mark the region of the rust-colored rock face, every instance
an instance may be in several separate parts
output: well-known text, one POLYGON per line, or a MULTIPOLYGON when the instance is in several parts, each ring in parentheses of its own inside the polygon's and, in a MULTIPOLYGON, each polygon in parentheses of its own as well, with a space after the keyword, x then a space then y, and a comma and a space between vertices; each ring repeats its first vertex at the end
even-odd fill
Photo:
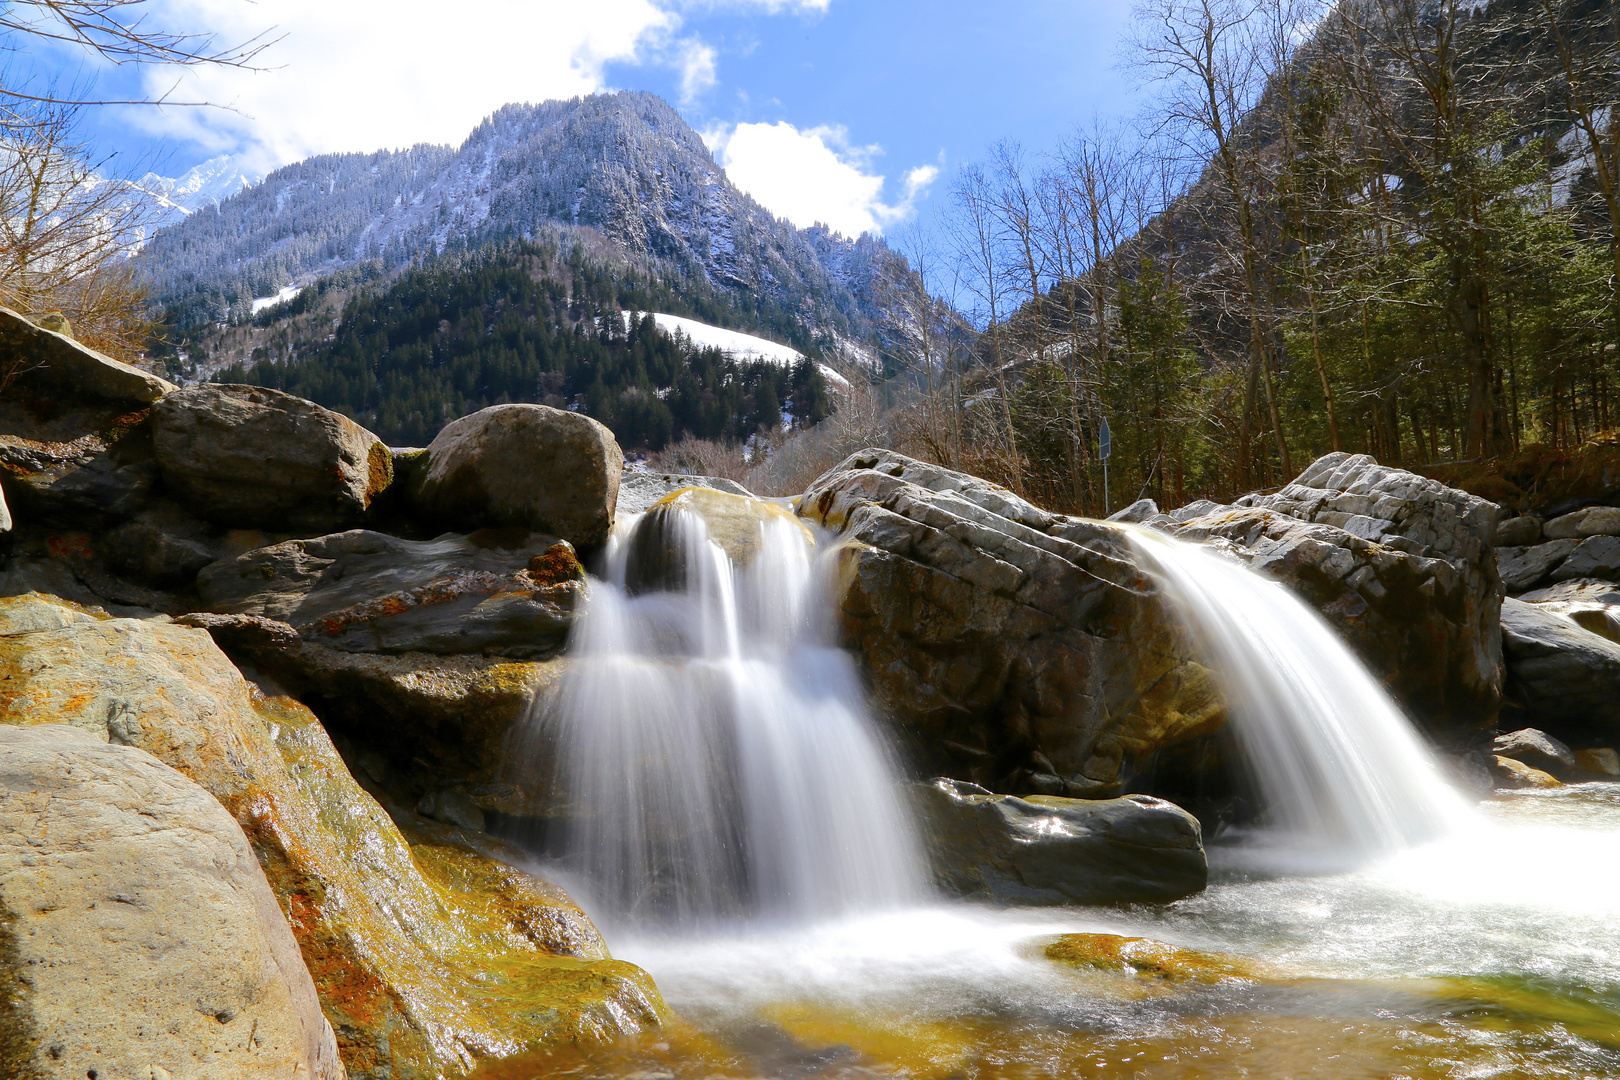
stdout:
POLYGON ((239 825, 208 792, 142 750, 103 742, 79 727, 37 725, 24 728, 0 726, 0 922, 12 940, 0 949, 0 985, 9 1008, 0 1010, 0 1076, 59 1080, 99 1076, 228 1076, 245 1080, 343 1080, 337 1046, 292 933, 239 825))
POLYGON ((0 599, 0 724, 64 723, 83 728, 99 739, 139 747, 185 774, 220 800, 245 831, 293 929, 351 1075, 417 1078, 464 1075, 481 1061, 577 1040, 602 1040, 659 1024, 662 1006, 649 979, 633 966, 608 959, 589 922, 562 894, 444 838, 418 837, 415 848, 349 773, 315 716, 292 699, 267 697, 242 678, 205 631, 157 620, 112 619, 38 594, 0 599))
POLYGON ((1123 536, 1115 527, 1051 515, 984 481, 876 449, 855 455, 817 481, 801 501, 798 512, 842 537, 840 611, 845 642, 860 655, 880 711, 897 723, 921 767, 1003 791, 1098 798, 1116 795, 1156 765, 1156 757, 1218 731, 1226 717, 1206 670, 1196 661, 1148 576, 1135 563, 1123 536))

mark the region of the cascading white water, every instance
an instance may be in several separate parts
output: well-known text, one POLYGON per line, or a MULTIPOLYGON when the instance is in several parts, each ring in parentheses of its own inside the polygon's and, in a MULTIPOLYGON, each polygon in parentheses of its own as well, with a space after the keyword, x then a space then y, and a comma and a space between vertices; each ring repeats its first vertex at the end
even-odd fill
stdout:
POLYGON ((1210 548, 1180 541, 1143 527, 1127 527, 1133 547, 1154 569, 1165 594, 1174 602, 1228 698, 1231 728, 1268 806, 1271 843, 1322 867, 1358 862, 1435 839, 1469 818, 1469 811, 1406 716, 1323 619, 1288 590, 1210 548))
POLYGON ((556 694, 537 702, 536 736, 556 750, 560 788, 571 814, 554 848, 609 917, 633 923, 681 927, 740 917, 800 920, 918 901, 925 891, 920 850, 884 747, 865 712, 863 692, 850 659, 831 644, 824 625, 823 574, 802 526, 784 517, 766 519, 752 563, 739 571, 696 514, 673 510, 657 522, 678 554, 679 580, 640 584, 630 558, 638 520, 617 532, 607 554, 607 580, 594 581, 570 645, 572 663, 556 694))

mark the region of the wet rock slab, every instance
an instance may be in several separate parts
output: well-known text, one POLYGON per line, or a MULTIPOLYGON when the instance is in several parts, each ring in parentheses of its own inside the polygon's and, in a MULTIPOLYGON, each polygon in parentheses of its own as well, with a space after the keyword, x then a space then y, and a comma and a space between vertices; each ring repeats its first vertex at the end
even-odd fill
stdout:
POLYGON ((928 842, 936 882, 953 895, 1013 905, 1165 903, 1197 893, 1207 885, 1208 869, 1198 819, 1170 802, 1141 795, 1096 801, 1043 796, 1022 798, 994 794, 976 785, 945 779, 912 786, 913 804, 928 842))

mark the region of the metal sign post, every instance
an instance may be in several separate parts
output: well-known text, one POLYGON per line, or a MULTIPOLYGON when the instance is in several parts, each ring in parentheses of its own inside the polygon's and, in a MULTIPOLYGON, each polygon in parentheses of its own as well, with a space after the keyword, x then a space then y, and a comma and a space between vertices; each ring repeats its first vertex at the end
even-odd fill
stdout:
POLYGON ((1111 432, 1107 418, 1103 416, 1099 432, 1099 451, 1103 466, 1104 492, 1104 510, 1105 518, 1110 512, 1109 501, 1108 461, 1111 455, 1111 432))

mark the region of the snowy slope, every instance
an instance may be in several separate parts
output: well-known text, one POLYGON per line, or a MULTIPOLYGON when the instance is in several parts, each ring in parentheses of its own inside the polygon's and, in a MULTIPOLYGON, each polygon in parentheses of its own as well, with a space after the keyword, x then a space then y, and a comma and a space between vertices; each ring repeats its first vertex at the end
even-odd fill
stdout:
MULTIPOLYGON (((660 330, 672 337, 679 335, 701 348, 716 348, 738 361, 762 361, 789 367, 804 358, 804 354, 790 346, 757 336, 707 324, 689 318, 654 312, 653 317, 660 330)), ((817 364, 828 382, 840 386, 848 386, 848 381, 827 365, 817 364)), ((626 313, 638 320, 646 313, 626 313)))

